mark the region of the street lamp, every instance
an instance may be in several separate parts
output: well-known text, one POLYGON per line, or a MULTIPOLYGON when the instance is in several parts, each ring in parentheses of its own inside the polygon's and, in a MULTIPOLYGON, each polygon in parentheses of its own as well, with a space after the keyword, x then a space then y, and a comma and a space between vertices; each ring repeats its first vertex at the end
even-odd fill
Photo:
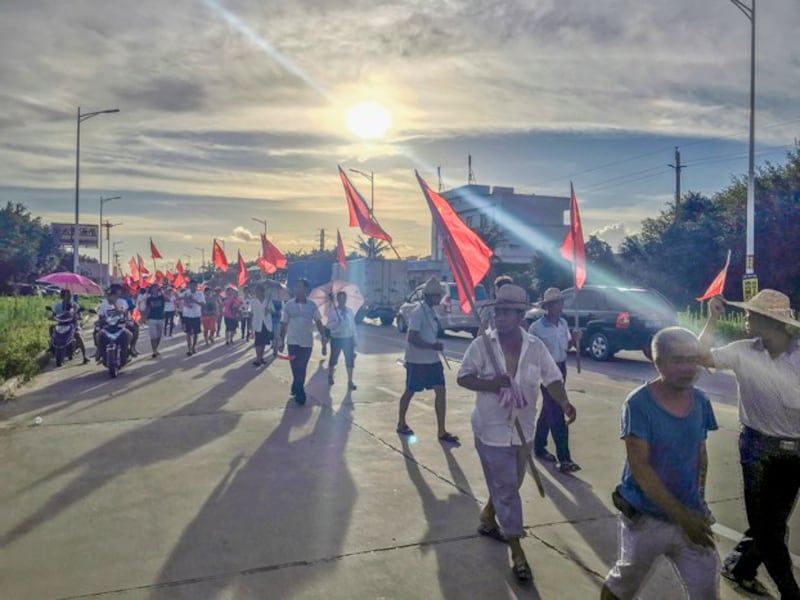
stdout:
POLYGON ((758 281, 754 266, 754 215, 755 193, 754 170, 754 140, 755 118, 755 39, 756 17, 756 0, 749 0, 749 5, 743 0, 730 0, 744 14, 751 24, 750 87, 749 147, 746 217, 746 257, 745 274, 743 280, 743 294, 745 302, 758 291, 758 281))
MULTIPOLYGON (((102 241, 103 237, 102 233, 103 223, 103 208, 104 204, 113 200, 121 199, 121 196, 117 196, 108 198, 103 198, 101 195, 100 200, 100 217, 99 221, 100 225, 99 234, 99 255, 98 253, 99 262, 102 266, 102 241)), ((107 272, 110 265, 110 252, 109 254, 108 264, 105 271, 107 272)), ((107 236, 111 235, 110 234, 110 227, 107 231, 107 236)))
POLYGON ((78 273, 79 265, 79 241, 80 237, 79 226, 79 185, 80 163, 80 126, 82 122, 98 115, 103 114, 115 113, 119 112, 119 108, 98 111, 82 114, 80 106, 77 109, 77 115, 76 124, 77 128, 76 145, 76 163, 75 186, 75 219, 73 235, 73 272, 78 273))
MULTIPOLYGON (((374 219, 374 171, 367 173, 358 169, 350 168, 351 172, 361 175, 370 181, 371 186, 370 201, 370 217, 374 219)), ((375 241, 373 237, 369 237, 368 242, 368 258, 375 258, 375 241)))
POLYGON ((201 253, 201 268, 205 269, 205 249, 201 247, 195 247, 195 249, 200 251, 201 253))
POLYGON ((264 234, 266 237, 267 229, 267 221, 253 217, 250 218, 254 221, 262 224, 264 228, 264 234))

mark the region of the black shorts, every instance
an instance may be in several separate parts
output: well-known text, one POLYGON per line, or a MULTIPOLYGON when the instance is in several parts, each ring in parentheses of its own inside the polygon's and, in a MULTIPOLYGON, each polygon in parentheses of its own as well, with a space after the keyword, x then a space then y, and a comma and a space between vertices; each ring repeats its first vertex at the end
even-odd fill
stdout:
POLYGON ((200 317, 188 317, 182 316, 182 322, 185 333, 190 334, 200 334, 201 330, 201 321, 200 317))
POLYGON ((264 326, 261 331, 255 332, 254 337, 254 346, 266 346, 271 342, 272 338, 272 332, 264 326))
POLYGON ((239 321, 237 318, 233 318, 225 317, 224 319, 225 325, 225 329, 228 333, 237 331, 239 325, 239 321))
POLYGON ((418 392, 440 386, 444 387, 445 383, 443 367, 441 362, 427 364, 413 363, 406 363, 407 376, 406 379, 406 389, 414 392, 418 392))

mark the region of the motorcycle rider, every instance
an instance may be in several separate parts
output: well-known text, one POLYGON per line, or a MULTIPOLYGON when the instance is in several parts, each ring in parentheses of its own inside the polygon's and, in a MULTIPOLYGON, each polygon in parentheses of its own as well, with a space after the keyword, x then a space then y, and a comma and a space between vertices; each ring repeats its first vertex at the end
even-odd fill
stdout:
MULTIPOLYGON (((78 303, 72 299, 71 291, 62 288, 60 295, 61 300, 52 307, 52 312, 51 319, 55 320, 60 315, 64 313, 72 313, 75 329, 74 335, 75 345, 81 352, 83 357, 83 364, 88 363, 89 359, 87 358, 85 346, 80 333, 80 323, 79 316, 81 309, 78 303)), ((52 339, 53 331, 55 325, 50 326, 50 334, 52 339)))
POLYGON ((140 328, 137 318, 142 316, 137 306, 137 302, 133 298, 133 290, 127 286, 122 286, 121 298, 127 303, 128 311, 126 318, 126 327, 132 335, 130 347, 130 355, 136 358, 139 354, 136 346, 138 342, 140 328))
MULTIPOLYGON (((99 334, 105 324, 105 318, 110 312, 114 311, 120 314, 125 322, 129 317, 130 312, 128 302, 121 297, 123 287, 119 284, 113 284, 109 287, 106 298, 102 302, 97 310, 98 318, 94 333, 94 339, 97 350, 96 359, 99 362, 105 354, 105 337, 99 334)), ((121 341, 123 364, 128 362, 128 354, 132 344, 133 334, 127 327, 123 325, 124 333, 121 337, 121 341)))

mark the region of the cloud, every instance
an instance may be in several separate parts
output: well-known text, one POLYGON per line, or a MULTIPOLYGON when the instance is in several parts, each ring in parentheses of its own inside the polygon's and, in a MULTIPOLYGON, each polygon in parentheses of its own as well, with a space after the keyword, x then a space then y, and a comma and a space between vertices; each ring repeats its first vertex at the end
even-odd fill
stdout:
POLYGON ((609 244, 614 251, 618 250, 622 242, 629 234, 628 228, 625 223, 620 222, 605 226, 590 233, 591 236, 595 236, 609 244))
POLYGON ((252 242, 257 241, 261 238, 259 236, 254 234, 246 228, 241 226, 237 226, 233 231, 233 235, 234 239, 241 241, 248 242, 252 242))

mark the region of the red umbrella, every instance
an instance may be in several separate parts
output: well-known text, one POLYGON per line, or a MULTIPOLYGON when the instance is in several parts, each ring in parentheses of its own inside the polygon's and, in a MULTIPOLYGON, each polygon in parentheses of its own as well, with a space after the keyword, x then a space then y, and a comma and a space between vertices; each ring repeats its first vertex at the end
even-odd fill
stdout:
POLYGON ((93 295, 103 295, 103 290, 94 282, 88 278, 71 272, 60 272, 47 275, 38 280, 37 283, 43 283, 56 286, 62 289, 69 290, 72 294, 93 295))

